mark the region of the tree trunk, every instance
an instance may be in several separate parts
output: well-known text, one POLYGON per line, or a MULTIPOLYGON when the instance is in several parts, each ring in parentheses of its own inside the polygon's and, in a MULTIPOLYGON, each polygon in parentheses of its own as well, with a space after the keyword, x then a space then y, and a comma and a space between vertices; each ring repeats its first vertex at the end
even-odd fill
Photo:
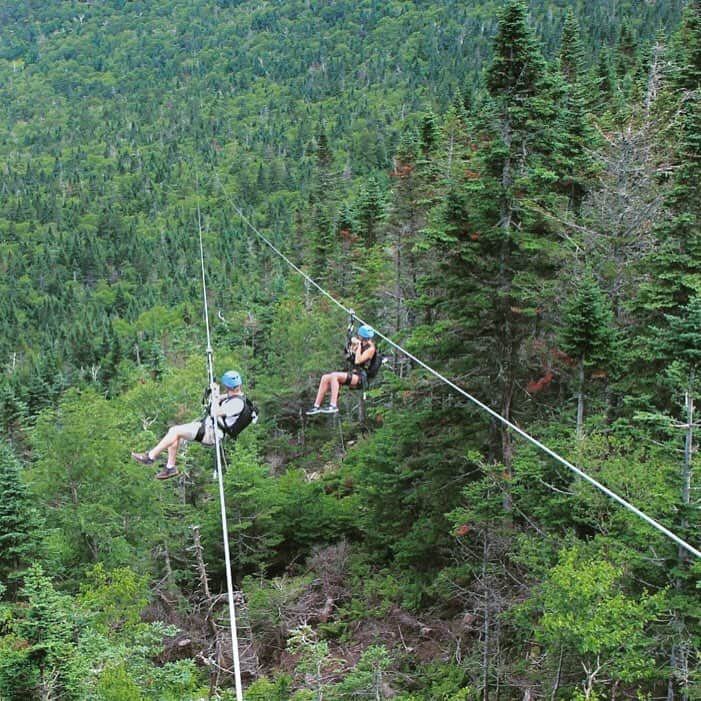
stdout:
POLYGON ((483 667, 483 701, 489 701, 489 663, 490 631, 491 622, 490 611, 490 603, 488 599, 489 591, 486 585, 486 572, 489 548, 487 532, 483 536, 482 574, 484 607, 483 640, 483 657, 482 661, 483 667))
MULTIPOLYGON (((685 431, 684 458, 682 474, 682 500, 684 511, 684 515, 681 522, 682 529, 685 530, 689 525, 686 513, 690 503, 691 483, 691 477, 693 464, 694 442, 694 408, 693 387, 696 373, 692 367, 689 373, 687 390, 685 396, 686 424, 684 425, 685 431)), ((684 677, 684 668, 686 664, 683 647, 674 642, 670 655, 670 668, 674 674, 668 683, 666 700, 675 701, 675 687, 674 678, 684 677)), ((688 552, 679 545, 678 552, 679 561, 683 563, 688 561, 688 552)), ((675 612, 673 623, 678 630, 682 629, 681 622, 675 612)), ((682 587, 682 580, 677 576, 674 581, 674 587, 679 591, 682 587)), ((685 701, 689 696, 683 691, 680 698, 685 701)))
POLYGON ((578 374, 577 405, 576 439, 578 444, 580 443, 583 437, 584 407, 584 392, 585 370, 585 361, 583 356, 579 361, 578 374))

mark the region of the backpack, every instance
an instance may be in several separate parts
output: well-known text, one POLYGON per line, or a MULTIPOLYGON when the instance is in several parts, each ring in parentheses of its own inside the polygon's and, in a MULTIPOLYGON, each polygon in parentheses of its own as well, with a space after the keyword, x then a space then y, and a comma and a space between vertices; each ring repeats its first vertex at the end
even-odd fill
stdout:
POLYGON ((379 371, 385 360, 385 357, 379 350, 376 345, 375 353, 365 369, 366 377, 367 375, 368 380, 374 379, 377 375, 379 371))
POLYGON ((258 414, 257 409, 248 397, 244 395, 243 400, 244 406, 241 412, 238 416, 235 423, 230 426, 220 426, 227 437, 234 439, 247 427, 252 423, 256 423, 258 419, 258 414))

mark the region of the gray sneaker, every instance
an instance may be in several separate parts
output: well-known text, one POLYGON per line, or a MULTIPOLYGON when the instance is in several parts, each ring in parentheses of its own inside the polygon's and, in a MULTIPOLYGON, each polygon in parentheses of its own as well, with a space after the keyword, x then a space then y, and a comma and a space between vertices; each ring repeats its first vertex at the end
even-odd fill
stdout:
POLYGON ((328 405, 320 409, 321 413, 330 414, 337 414, 339 410, 338 410, 337 406, 332 405, 328 405))
POLYGON ((313 407, 305 412, 306 415, 310 416, 315 415, 319 413, 322 413, 322 409, 320 407, 314 406, 313 407))

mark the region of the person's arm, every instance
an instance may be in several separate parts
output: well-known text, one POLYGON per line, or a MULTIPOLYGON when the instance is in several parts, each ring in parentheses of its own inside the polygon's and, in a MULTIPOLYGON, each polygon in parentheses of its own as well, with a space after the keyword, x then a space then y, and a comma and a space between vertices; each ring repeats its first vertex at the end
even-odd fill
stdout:
POLYGON ((357 365, 361 365, 370 360, 374 356, 376 349, 373 343, 370 343, 368 348, 362 352, 360 343, 358 343, 355 350, 355 356, 354 363, 357 365))

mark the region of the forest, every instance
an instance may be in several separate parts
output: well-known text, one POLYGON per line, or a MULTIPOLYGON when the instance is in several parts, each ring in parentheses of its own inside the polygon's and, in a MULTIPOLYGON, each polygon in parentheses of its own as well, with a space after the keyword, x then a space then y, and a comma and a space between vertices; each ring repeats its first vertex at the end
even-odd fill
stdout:
POLYGON ((232 701, 237 698, 233 671, 238 651, 244 701, 564 701, 701 699, 701 495, 696 478, 701 374, 701 0, 2 0, 0 15, 0 701, 232 701), (162 482, 129 454, 153 447, 171 425, 200 419, 208 382, 208 331, 215 377, 236 370, 260 420, 223 446, 222 478, 238 643, 233 647, 215 451, 193 440, 178 453, 179 477, 162 482), (307 416, 322 374, 343 369, 350 310, 375 331, 385 363, 365 393, 342 386, 337 416, 307 416))

